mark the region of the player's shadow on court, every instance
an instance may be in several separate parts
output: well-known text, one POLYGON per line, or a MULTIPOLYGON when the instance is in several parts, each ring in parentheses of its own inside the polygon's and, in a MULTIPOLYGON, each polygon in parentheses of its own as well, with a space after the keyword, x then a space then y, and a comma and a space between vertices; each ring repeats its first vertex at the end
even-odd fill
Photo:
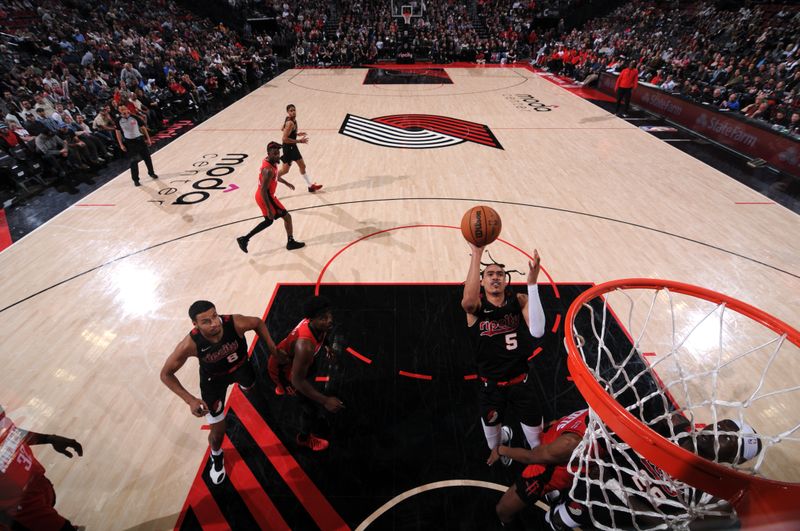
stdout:
MULTIPOLYGON (((320 210, 313 210, 308 213, 322 218, 347 230, 336 233, 328 233, 311 239, 306 242, 313 242, 318 240, 328 244, 335 243, 345 244, 370 235, 375 234, 371 240, 379 240, 393 237, 391 232, 380 232, 396 227, 402 223, 394 221, 361 220, 353 216, 345 209, 328 201, 321 195, 319 199, 328 208, 320 210)), ((413 247, 391 239, 386 241, 406 251, 413 250, 413 247)), ((413 225, 421 222, 405 222, 403 225, 413 225)))
POLYGON ((392 232, 380 232, 395 227, 399 224, 388 222, 380 224, 380 226, 370 225, 349 230, 325 234, 306 240, 307 244, 312 243, 339 244, 344 245, 374 234, 369 240, 372 244, 379 243, 385 246, 391 246, 393 250, 398 250, 408 252, 413 252, 415 248, 411 245, 399 241, 392 232))
POLYGON ((602 122, 609 122, 617 118, 612 114, 608 114, 606 115, 596 116, 584 118, 578 121, 581 124, 586 124, 602 122))
POLYGON ((364 188, 377 188, 387 186, 410 179, 412 175, 379 175, 375 176, 367 176, 358 180, 331 186, 326 186, 316 194, 319 196, 324 196, 324 192, 335 192, 359 189, 364 188))
POLYGON ((280 253, 296 253, 300 259, 307 263, 294 263, 292 266, 293 270, 300 274, 305 278, 316 278, 324 264, 308 259, 308 257, 297 251, 287 251, 284 245, 280 247, 271 249, 256 253, 250 253, 251 257, 248 262, 253 268, 257 274, 262 275, 271 272, 281 272, 286 270, 286 264, 282 262, 271 264, 267 261, 272 257, 280 253))

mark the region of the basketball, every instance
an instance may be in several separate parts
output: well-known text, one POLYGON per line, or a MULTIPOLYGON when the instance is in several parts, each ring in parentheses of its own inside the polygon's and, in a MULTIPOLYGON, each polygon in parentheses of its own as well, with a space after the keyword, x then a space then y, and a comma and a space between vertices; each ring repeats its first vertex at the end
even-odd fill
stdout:
POLYGON ((482 247, 490 244, 496 240, 500 234, 502 226, 501 219, 495 210, 488 206, 480 205, 472 208, 467 211, 462 218, 461 223, 461 229, 463 237, 468 241, 479 247, 482 247))

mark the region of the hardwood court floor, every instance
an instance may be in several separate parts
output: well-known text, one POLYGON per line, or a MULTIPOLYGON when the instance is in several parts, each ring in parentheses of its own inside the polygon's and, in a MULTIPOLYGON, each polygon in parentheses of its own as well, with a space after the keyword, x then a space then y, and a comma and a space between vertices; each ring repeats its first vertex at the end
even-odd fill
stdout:
MULTIPOLYGON (((260 315, 278 283, 458 283, 467 274, 468 250, 456 228, 465 209, 480 203, 491 204, 503 218, 502 240, 491 247, 492 257, 523 270, 526 252, 538 247, 550 280, 589 283, 624 277, 662 277, 700 285, 744 299, 795 326, 800 322, 799 217, 776 204, 764 204, 762 195, 523 68, 445 69, 453 84, 363 85, 365 70, 294 70, 285 73, 156 153, 153 160, 161 179, 134 189, 127 172, 1 253, 2 404, 23 427, 73 436, 84 444, 84 458, 69 461, 45 448, 37 452, 59 494, 58 510, 91 529, 162 529, 174 525, 207 445, 201 423, 159 382, 158 373, 167 355, 190 327, 186 308, 198 298, 213 300, 221 312, 260 315), (310 144, 300 146, 312 176, 326 187, 309 195, 295 168, 287 175, 298 189, 278 188, 278 196, 293 213, 296 237, 308 244, 300 251, 288 252, 280 223, 254 238, 245 256, 233 241, 257 223, 258 210, 253 200, 258 169, 267 141, 278 140, 287 103, 297 104, 299 128, 310 133, 310 144), (477 124, 456 132, 473 140, 435 149, 395 149, 339 134, 347 114, 369 120, 413 114, 447 117, 477 124), (526 111, 517 104, 527 95, 553 107, 549 112, 526 111), (475 141, 485 132, 485 125, 503 149, 475 141)), ((196 364, 190 363, 178 375, 189 390, 198 391, 196 364)), ((785 378, 797 381, 797 368, 786 366, 785 378)))

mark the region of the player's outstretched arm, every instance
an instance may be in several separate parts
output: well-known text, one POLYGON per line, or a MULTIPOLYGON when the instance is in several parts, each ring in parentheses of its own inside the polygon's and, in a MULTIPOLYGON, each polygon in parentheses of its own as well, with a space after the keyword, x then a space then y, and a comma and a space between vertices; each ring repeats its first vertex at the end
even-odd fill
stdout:
POLYGON ((545 317, 538 290, 537 282, 540 270, 540 257, 538 252, 535 248, 534 253, 533 260, 529 261, 529 270, 527 280, 527 297, 520 295, 523 316, 533 337, 539 338, 543 336, 545 331, 545 317))
POLYGON ((468 241, 471 252, 470 263, 466 280, 464 285, 462 301, 461 303, 462 307, 467 314, 474 314, 480 309, 480 278, 481 258, 485 247, 478 247, 468 241))
POLYGON ((493 449, 488 462, 491 465, 501 457, 506 456, 514 460, 524 464, 562 465, 568 463, 572 453, 581 441, 581 437, 574 433, 564 433, 551 443, 538 446, 532 450, 521 448, 514 448, 500 445, 493 449))
POLYGON ((277 177, 278 182, 279 182, 285 185, 292 190, 295 190, 295 186, 291 183, 287 181, 280 176, 277 177))
POLYGON ((254 330, 258 337, 264 341, 267 347, 270 356, 276 355, 276 346, 268 330, 264 321, 260 318, 235 314, 233 317, 235 326, 238 334, 243 335, 245 331, 254 330))
POLYGON ((335 396, 327 396, 316 390, 307 378, 309 369, 313 361, 314 346, 311 341, 302 338, 297 340, 295 347, 295 356, 292 365, 291 378, 292 384, 296 391, 317 402, 322 405, 330 412, 335 413, 344 407, 344 403, 335 396))
POLYGON ((33 432, 28 432, 26 439, 27 444, 31 445, 50 444, 58 452, 71 459, 75 454, 82 457, 83 453, 82 445, 76 440, 53 434, 44 434, 33 432), (70 450, 75 453, 70 453, 70 450))

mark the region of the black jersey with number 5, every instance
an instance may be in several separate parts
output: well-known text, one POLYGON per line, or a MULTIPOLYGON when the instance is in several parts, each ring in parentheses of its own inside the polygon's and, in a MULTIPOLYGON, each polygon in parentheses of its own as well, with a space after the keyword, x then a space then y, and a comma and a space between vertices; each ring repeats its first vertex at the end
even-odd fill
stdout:
POLYGON ((532 339, 522 314, 522 310, 516 294, 506 295, 506 303, 498 308, 481 296, 481 308, 474 314, 478 319, 473 325, 468 327, 470 336, 475 347, 478 372, 479 376, 496 381, 504 381, 528 372, 527 358, 532 352, 532 339))
POLYGON ((203 336, 196 327, 190 332, 190 336, 196 345, 200 367, 200 373, 201 377, 221 376, 232 372, 241 366, 247 359, 247 346, 245 338, 237 333, 232 315, 223 315, 219 317, 222 321, 223 335, 219 342, 213 343, 203 336))

